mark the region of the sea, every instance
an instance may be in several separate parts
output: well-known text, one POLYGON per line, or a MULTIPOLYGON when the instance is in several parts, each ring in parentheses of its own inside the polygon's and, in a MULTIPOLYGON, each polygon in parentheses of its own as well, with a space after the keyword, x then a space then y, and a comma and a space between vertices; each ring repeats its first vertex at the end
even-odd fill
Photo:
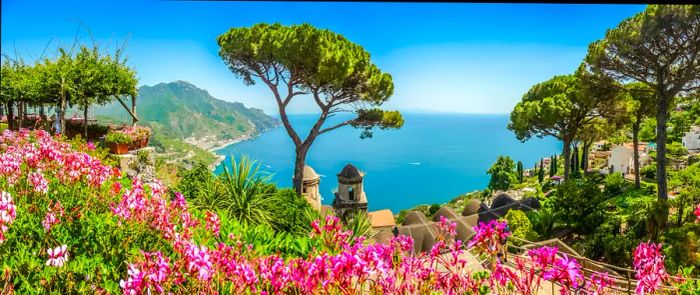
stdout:
MULTIPOLYGON (((490 178, 486 172, 500 154, 510 156, 515 162, 522 161, 525 169, 531 168, 543 157, 548 157, 561 151, 562 143, 554 138, 533 138, 523 143, 517 140, 514 134, 506 128, 510 117, 506 114, 457 114, 409 113, 404 115, 405 124, 401 129, 389 130, 375 130, 371 138, 360 139, 361 130, 346 126, 319 136, 313 144, 305 161, 321 176, 320 189, 323 204, 331 204, 337 187, 337 175, 346 164, 351 163, 365 173, 364 188, 368 201, 369 210, 391 209, 394 213, 423 204, 445 203, 462 194, 487 187, 490 178)), ((270 174, 273 182, 282 187, 291 187, 294 163, 294 144, 282 126, 267 131, 252 139, 233 144, 217 150, 218 154, 224 155, 226 159, 215 168, 215 173, 221 173, 224 165, 231 165, 231 157, 247 156, 255 160, 260 166, 261 173, 270 174)), ((293 115, 289 118, 303 139, 319 115, 293 115)), ((337 116, 329 119, 325 126, 330 126, 351 117, 337 116)))

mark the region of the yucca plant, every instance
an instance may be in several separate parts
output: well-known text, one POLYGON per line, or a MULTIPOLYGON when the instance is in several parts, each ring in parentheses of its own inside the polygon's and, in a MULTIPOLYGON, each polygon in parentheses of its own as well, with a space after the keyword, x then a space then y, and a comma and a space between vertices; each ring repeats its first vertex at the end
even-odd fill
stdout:
POLYGON ((239 161, 232 157, 230 169, 224 165, 224 172, 217 178, 216 197, 206 200, 211 203, 212 207, 225 211, 230 217, 235 219, 244 225, 271 225, 273 221, 273 206, 282 206, 285 204, 277 204, 274 192, 274 186, 269 184, 272 175, 267 175, 263 176, 259 171, 260 165, 247 157, 243 156, 239 161))
POLYGON ((361 236, 370 236, 371 232, 371 224, 369 219, 369 215, 366 212, 360 211, 354 213, 350 219, 346 221, 346 225, 347 229, 353 231, 352 238, 357 238, 361 236))

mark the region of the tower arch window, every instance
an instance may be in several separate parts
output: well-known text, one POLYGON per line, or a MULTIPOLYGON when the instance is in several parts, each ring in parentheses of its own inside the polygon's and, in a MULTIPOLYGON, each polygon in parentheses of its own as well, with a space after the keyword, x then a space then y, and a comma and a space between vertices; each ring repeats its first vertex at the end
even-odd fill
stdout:
POLYGON ((348 190, 348 198, 350 201, 354 201, 355 199, 354 193, 354 189, 353 187, 349 187, 348 190))

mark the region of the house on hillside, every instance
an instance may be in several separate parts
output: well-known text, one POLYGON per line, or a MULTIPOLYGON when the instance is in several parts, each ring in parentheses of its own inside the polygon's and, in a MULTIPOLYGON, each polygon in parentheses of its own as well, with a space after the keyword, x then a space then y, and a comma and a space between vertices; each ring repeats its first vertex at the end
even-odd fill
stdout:
MULTIPOLYGON (((633 143, 624 143, 624 144, 613 147, 608 158, 608 164, 606 169, 602 169, 599 171, 603 174, 609 174, 617 172, 621 172, 623 175, 635 172, 634 171, 634 162, 633 143)), ((640 168, 647 164, 650 161, 648 144, 640 142, 638 148, 640 168)))
POLYGON ((685 134, 682 139, 682 143, 685 148, 690 151, 691 150, 700 150, 700 126, 691 126, 690 131, 685 133, 685 134))
POLYGON ((608 141, 604 140, 601 140, 596 142, 591 146, 591 150, 594 151, 602 151, 606 150, 609 146, 609 145, 608 141))

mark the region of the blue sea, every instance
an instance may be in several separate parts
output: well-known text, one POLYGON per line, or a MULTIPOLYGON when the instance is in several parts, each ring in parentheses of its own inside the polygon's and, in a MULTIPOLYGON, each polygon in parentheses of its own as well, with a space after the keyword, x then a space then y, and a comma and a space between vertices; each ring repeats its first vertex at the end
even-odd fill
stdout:
MULTIPOLYGON (((487 186, 490 177, 485 173, 499 155, 508 155, 516 161, 522 161, 526 169, 532 167, 541 158, 560 152, 562 144, 554 138, 534 138, 522 144, 507 127, 509 115, 465 114, 426 114, 410 113, 404 115, 405 123, 402 129, 394 130, 375 130, 373 138, 359 139, 361 131, 348 126, 320 135, 310 149, 306 162, 321 176, 320 189, 324 204, 331 204, 333 200, 333 189, 338 188, 336 175, 349 162, 365 173, 364 187, 368 200, 369 211, 390 208, 394 213, 421 204, 444 203, 463 193, 483 189, 487 186)), ((268 131, 253 139, 228 146, 216 152, 227 157, 216 169, 217 174, 223 171, 222 165, 230 165, 230 157, 246 155, 259 162, 263 171, 273 174, 273 181, 284 187, 290 187, 293 172, 294 146, 284 128, 279 127, 268 131)), ((318 115, 295 115, 289 117, 303 139, 318 115)), ((338 116, 330 119, 326 126, 347 118, 338 116)))

